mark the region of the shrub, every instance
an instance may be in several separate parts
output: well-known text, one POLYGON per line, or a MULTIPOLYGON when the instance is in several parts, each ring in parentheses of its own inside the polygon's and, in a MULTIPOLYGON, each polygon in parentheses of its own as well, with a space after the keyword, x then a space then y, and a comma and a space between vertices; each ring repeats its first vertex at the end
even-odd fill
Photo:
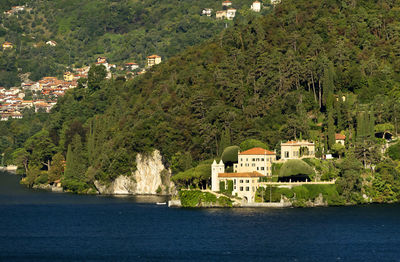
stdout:
POLYGON ((394 160, 400 160, 400 142, 397 143, 393 145, 388 148, 387 153, 390 158, 394 160))
POLYGON ((233 187, 233 182, 232 180, 228 180, 227 183, 227 193, 228 195, 232 195, 233 187))
POLYGON ((279 176, 284 177, 288 176, 301 175, 310 175, 314 173, 313 169, 306 163, 304 161, 300 160, 292 159, 294 160, 289 160, 283 164, 281 168, 280 169, 279 176))
POLYGON ((223 162, 227 165, 232 165, 232 163, 234 163, 238 162, 238 151, 241 149, 237 146, 228 146, 230 147, 226 147, 223 152, 221 158, 223 162))
POLYGON ((229 207, 233 206, 232 205, 232 201, 227 197, 221 197, 217 198, 215 195, 208 192, 202 192, 198 190, 194 190, 188 191, 184 190, 179 192, 179 196, 183 207, 199 207, 203 205, 204 204, 217 204, 217 203, 222 206, 229 207))

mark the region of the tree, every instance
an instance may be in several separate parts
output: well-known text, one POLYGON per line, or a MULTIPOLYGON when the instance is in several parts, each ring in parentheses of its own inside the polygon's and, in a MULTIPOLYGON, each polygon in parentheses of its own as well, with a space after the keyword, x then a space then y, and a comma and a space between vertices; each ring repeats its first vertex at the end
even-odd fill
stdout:
POLYGON ((80 192, 84 190, 87 186, 86 182, 85 175, 87 169, 86 162, 86 157, 84 153, 80 135, 76 134, 73 139, 71 144, 68 147, 66 162, 66 166, 63 178, 63 184, 66 188, 75 192, 80 192))
POLYGON ((49 171, 48 178, 50 183, 55 181, 61 178, 64 172, 65 159, 63 155, 60 153, 58 153, 54 155, 52 159, 52 166, 50 170, 49 171))
POLYGON ((48 131, 43 130, 28 139, 25 144, 26 151, 30 153, 29 161, 30 165, 34 165, 39 167, 46 166, 46 169, 49 170, 51 169, 51 159, 56 150, 56 148, 52 141, 50 140, 48 131))
POLYGON ((240 149, 238 146, 228 146, 230 147, 226 147, 222 154, 221 159, 224 163, 225 165, 232 166, 233 164, 238 162, 238 153, 240 149))
POLYGON ((347 201, 353 202, 357 202, 361 201, 360 195, 361 185, 361 177, 360 173, 363 168, 361 163, 355 158, 354 153, 350 150, 346 155, 346 156, 338 165, 340 172, 340 178, 336 182, 337 187, 339 194, 343 196, 347 201))
POLYGON ((91 91, 95 91, 99 89, 100 89, 101 85, 100 85, 102 81, 106 78, 107 74, 107 71, 104 65, 92 65, 88 73, 88 77, 87 84, 88 82, 88 87, 91 91))

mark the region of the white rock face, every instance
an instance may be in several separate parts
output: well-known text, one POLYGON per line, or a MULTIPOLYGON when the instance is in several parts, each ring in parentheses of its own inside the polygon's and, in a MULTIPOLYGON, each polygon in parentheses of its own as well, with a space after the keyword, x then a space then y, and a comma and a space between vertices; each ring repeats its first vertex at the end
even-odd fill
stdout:
POLYGON ((134 174, 134 177, 136 181, 136 194, 156 194, 157 189, 162 186, 161 173, 165 168, 162 162, 162 158, 159 151, 155 150, 152 155, 147 157, 140 154, 137 155, 136 160, 137 165, 137 169, 134 174))
POLYGON ((147 156, 139 153, 136 158, 137 170, 130 176, 120 176, 109 185, 104 185, 97 181, 94 183, 98 191, 102 194, 157 194, 159 193, 168 194, 174 190, 174 185, 170 180, 171 172, 166 170, 163 164, 161 155, 159 151, 155 150, 151 155, 147 156), (163 192, 157 192, 160 188, 163 192))

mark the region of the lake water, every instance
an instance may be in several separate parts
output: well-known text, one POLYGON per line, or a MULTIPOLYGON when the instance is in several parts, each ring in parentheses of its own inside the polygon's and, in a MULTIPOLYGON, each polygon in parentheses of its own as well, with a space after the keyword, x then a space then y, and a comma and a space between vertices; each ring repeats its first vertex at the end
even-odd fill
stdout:
POLYGON ((352 207, 343 207, 296 209, 170 209, 164 206, 158 206, 154 203, 164 199, 155 197, 119 197, 85 196, 29 190, 18 184, 18 177, 10 174, 0 173, 0 261, 194 261, 400 261, 400 205, 375 205, 352 207))

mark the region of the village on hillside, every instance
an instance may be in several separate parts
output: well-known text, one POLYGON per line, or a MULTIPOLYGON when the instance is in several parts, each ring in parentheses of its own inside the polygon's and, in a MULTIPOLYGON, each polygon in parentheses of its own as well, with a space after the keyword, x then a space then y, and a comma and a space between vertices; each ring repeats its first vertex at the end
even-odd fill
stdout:
MULTIPOLYGON (((37 82, 31 81, 22 82, 20 87, 13 87, 9 89, 0 86, 0 121, 6 121, 10 119, 22 119, 24 109, 32 109, 36 112, 44 112, 49 113, 52 108, 57 102, 58 97, 63 96, 67 90, 75 88, 78 86, 78 80, 81 78, 87 78, 91 66, 84 66, 86 67, 72 69, 72 72, 68 71, 64 73, 62 80, 52 76, 44 77, 37 82)), ((134 77, 144 73, 147 69, 162 62, 161 56, 155 55, 147 56, 147 67, 142 69, 141 69, 137 63, 132 62, 128 62, 119 68, 120 71, 124 71, 127 78, 134 77)), ((116 69, 116 65, 108 63, 106 57, 98 57, 95 63, 97 65, 103 65, 107 71, 107 77, 108 79, 112 78, 112 73, 113 69, 116 69)), ((13 48, 12 43, 6 41, 3 45, 3 50, 13 48)))
MULTIPOLYGON (((52 76, 47 76, 36 82, 32 81, 28 81, 22 82, 20 87, 13 87, 9 89, 0 86, 0 121, 6 121, 9 119, 18 119, 23 118, 23 109, 32 109, 36 112, 50 112, 51 108, 57 103, 57 98, 64 95, 66 91, 77 87, 79 78, 87 78, 90 67, 86 66, 81 68, 74 68, 69 71, 65 72, 62 79, 52 76)), ((105 66, 107 73, 107 78, 110 79, 116 72, 123 73, 126 78, 131 78, 145 73, 147 69, 162 62, 162 58, 158 55, 154 54, 147 57, 146 68, 141 68, 136 62, 127 62, 117 67, 115 64, 109 64, 106 57, 98 57, 95 64, 105 66)), ((237 9, 233 8, 233 3, 227 0, 222 2, 222 9, 215 12, 216 19, 222 19, 233 20, 236 15, 237 9)), ((20 12, 25 11, 30 11, 31 9, 25 6, 15 6, 3 13, 8 16, 16 15, 20 12)), ((260 12, 264 7, 260 1, 254 1, 249 9, 255 12, 260 12)), ((3 53, 16 48, 12 42, 6 41, 2 43, 3 53)), ((204 8, 201 15, 212 16, 213 10, 210 8, 204 8)), ((49 40, 44 43, 54 48, 58 45, 56 41, 49 40)), ((280 0, 272 0, 270 4, 276 5, 280 0)))

